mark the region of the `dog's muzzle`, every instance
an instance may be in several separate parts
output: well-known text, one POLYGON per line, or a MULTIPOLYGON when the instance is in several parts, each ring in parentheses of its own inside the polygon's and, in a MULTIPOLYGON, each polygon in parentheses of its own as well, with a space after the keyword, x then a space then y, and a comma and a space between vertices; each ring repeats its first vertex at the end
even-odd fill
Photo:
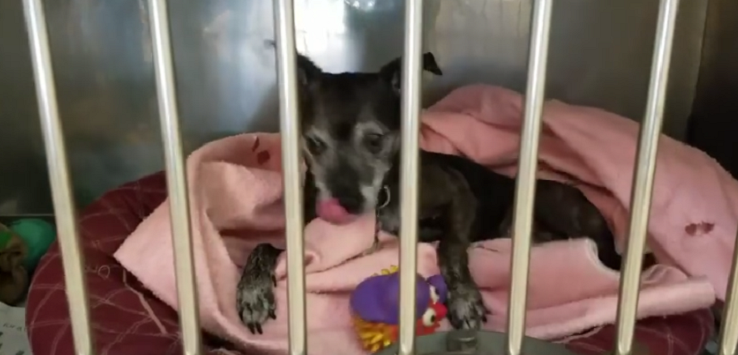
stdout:
POLYGON ((355 220, 357 216, 350 213, 341 205, 338 199, 334 198, 326 199, 317 202, 316 211, 318 217, 332 224, 346 224, 355 220))
MULTIPOLYGON (((358 218, 358 216, 349 212, 340 202, 336 197, 317 201, 316 210, 318 217, 330 223, 340 225, 349 223, 358 218)), ((377 209, 380 209, 388 205, 390 201, 390 192, 388 186, 383 186, 379 193, 377 209)))

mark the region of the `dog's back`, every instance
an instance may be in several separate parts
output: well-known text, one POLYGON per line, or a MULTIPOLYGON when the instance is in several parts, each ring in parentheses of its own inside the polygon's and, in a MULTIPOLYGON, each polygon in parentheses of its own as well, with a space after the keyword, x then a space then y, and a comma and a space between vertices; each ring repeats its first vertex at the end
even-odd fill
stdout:
MULTIPOLYGON (((619 269, 621 260, 615 249, 613 236, 605 219, 599 211, 577 187, 551 180, 538 180, 536 184, 536 193, 534 209, 534 218, 533 243, 586 237, 592 239, 597 246, 599 258, 607 266, 614 269, 619 269)), ((466 185, 474 197, 476 206, 473 226, 470 237, 471 242, 505 237, 509 237, 515 196, 515 179, 495 172, 482 165, 464 157, 424 151, 421 154, 422 164, 426 169, 431 165, 437 165, 446 171, 451 170, 465 181, 456 183, 466 185)), ((422 191, 424 195, 435 191, 422 191)))

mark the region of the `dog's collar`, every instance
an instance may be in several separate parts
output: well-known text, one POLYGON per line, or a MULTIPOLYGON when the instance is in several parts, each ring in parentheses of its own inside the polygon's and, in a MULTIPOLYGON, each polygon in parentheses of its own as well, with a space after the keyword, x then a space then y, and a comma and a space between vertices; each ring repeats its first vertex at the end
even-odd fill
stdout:
POLYGON ((378 199, 377 210, 381 210, 389 204, 391 200, 391 195, 389 187, 387 185, 383 185, 378 195, 378 199))
POLYGON ((389 204, 391 200, 391 196, 390 189, 387 185, 383 185, 380 190, 377 197, 377 204, 375 210, 375 218, 374 243, 372 249, 376 248, 379 244, 379 233, 382 228, 380 214, 380 210, 384 208, 389 204), (381 198, 384 197, 384 199, 381 198))

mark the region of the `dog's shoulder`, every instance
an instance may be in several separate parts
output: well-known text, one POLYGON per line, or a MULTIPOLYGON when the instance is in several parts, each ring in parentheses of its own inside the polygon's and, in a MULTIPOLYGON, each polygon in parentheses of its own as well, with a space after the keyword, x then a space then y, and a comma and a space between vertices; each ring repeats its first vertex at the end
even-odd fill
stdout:
POLYGON ((456 186, 462 185, 467 186, 476 203, 476 227, 479 233, 486 235, 497 230, 507 211, 514 201, 515 185, 514 179, 495 172, 487 167, 468 158, 461 156, 429 152, 421 153, 422 164, 426 167, 434 166, 438 169, 427 169, 430 171, 453 170, 456 174, 448 174, 463 179, 463 184, 456 183, 456 186))

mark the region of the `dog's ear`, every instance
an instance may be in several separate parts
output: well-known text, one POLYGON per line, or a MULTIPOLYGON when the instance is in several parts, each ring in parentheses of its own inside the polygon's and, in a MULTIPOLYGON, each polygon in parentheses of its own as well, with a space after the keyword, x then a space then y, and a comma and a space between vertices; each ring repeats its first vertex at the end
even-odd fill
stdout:
MULTIPOLYGON (((379 73, 383 80, 391 86, 395 92, 399 94, 401 90, 402 62, 402 57, 399 57, 386 64, 380 69, 379 73)), ((427 71, 439 76, 443 75, 443 74, 435 59, 434 55, 430 52, 426 52, 422 57, 422 66, 423 70, 427 71)))
POLYGON ((296 66, 298 85, 305 87, 309 87, 313 84, 316 83, 323 71, 311 60, 298 52, 296 62, 297 60, 296 66))

